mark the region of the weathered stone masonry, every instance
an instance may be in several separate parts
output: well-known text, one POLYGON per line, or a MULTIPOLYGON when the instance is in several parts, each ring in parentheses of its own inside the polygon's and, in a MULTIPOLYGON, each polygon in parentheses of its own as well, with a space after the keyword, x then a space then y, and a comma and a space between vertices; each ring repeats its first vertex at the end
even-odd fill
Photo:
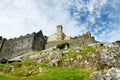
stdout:
POLYGON ((46 48, 48 48, 53 47, 57 45, 58 44, 65 43, 65 42, 69 43, 71 47, 80 47, 90 44, 99 42, 95 40, 94 37, 92 37, 90 32, 88 31, 87 33, 80 36, 75 36, 77 37, 72 38, 69 40, 65 40, 51 41, 47 42, 46 46, 45 44, 46 48))
POLYGON ((4 58, 7 59, 17 56, 19 56, 19 55, 27 53, 38 50, 43 50, 45 47, 45 42, 44 37, 42 33, 42 31, 37 32, 39 33, 35 33, 35 32, 31 34, 28 34, 24 36, 20 36, 22 37, 7 40, 3 40, 1 37, 0 44, 0 51, 1 49, 0 56, 0 60, 4 58))

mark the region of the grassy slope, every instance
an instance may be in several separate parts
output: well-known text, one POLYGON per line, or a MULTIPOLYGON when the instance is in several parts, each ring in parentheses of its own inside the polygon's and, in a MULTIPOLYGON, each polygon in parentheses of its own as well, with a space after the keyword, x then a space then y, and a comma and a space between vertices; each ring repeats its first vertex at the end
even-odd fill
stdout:
POLYGON ((19 78, 12 77, 8 77, 8 76, 4 74, 0 74, 0 80, 88 80, 89 75, 93 72, 92 71, 82 70, 74 68, 68 68, 57 67, 53 68, 48 68, 45 73, 46 74, 44 74, 40 76, 30 77, 25 78, 21 78, 17 77, 19 78))
MULTIPOLYGON (((82 70, 75 68, 70 68, 54 67, 49 67, 45 65, 38 64, 32 60, 30 60, 22 62, 16 63, 17 62, 13 63, 17 68, 14 71, 9 73, 10 74, 0 74, 0 80, 88 80, 88 78, 92 72, 93 71, 86 70, 82 70), (28 70, 28 72, 30 68, 30 70, 32 69, 36 71, 39 71, 35 69, 38 69, 40 67, 46 67, 46 69, 45 73, 39 76, 29 77, 23 78, 19 77, 15 78, 16 77, 9 77, 12 76, 21 75, 22 73, 22 75, 27 73, 29 73, 24 71, 28 70), (22 65, 28 66, 25 69, 23 66, 22 65)), ((65 56, 62 57, 63 60, 67 58, 74 58, 75 57, 79 55, 85 55, 89 52, 95 51, 96 49, 90 46, 87 46, 83 48, 85 49, 76 54, 73 52, 74 50, 70 48, 68 49, 67 50, 69 52, 65 53, 63 52, 66 51, 66 50, 62 50, 63 54, 68 54, 68 56, 67 57, 65 56)), ((0 67, 3 68, 8 66, 7 64, 3 65, 5 64, 0 64, 0 67)), ((36 54, 39 53, 41 52, 36 52, 36 54)), ((102 49, 100 48, 102 47, 98 48, 98 49, 102 49)))

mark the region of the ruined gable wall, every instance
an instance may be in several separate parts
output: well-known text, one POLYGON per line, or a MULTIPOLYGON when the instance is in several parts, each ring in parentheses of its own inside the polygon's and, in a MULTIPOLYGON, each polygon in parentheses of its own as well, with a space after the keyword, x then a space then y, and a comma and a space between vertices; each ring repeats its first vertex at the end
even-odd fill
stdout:
POLYGON ((39 50, 43 50, 45 47, 45 41, 42 31, 38 31, 40 32, 36 33, 34 39, 32 49, 35 51, 39 50))

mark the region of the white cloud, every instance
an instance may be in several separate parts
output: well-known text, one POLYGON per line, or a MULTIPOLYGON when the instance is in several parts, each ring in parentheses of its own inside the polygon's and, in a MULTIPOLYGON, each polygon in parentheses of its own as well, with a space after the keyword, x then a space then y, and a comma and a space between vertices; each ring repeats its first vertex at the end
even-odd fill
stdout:
POLYGON ((0 34, 5 37, 9 38, 17 36, 24 35, 28 33, 32 33, 33 31, 37 31, 41 29, 42 29, 44 34, 47 35, 49 35, 55 32, 56 32, 56 27, 58 24, 62 24, 65 29, 64 29, 67 34, 72 35, 79 34, 79 30, 73 27, 75 27, 77 23, 77 22, 71 18, 69 11, 68 9, 67 11, 67 6, 65 9, 65 6, 70 5, 70 2, 69 4, 65 2, 64 1, 60 3, 60 1, 56 0, 51 1, 47 0, 40 0, 42 1, 34 0, 24 0, 26 1, 20 0, 7 0, 9 1, 2 0, 0 4, 0 13, 3 13, 1 14, 0 15, 0 23, 1 29, 0 34), (72 32, 71 29, 73 30, 73 33, 70 32, 72 32), (65 4, 62 4, 63 3, 65 4), (4 5, 1 5, 2 4, 4 5), (66 29, 68 30, 65 30, 66 29))
MULTIPOLYGON (((6 37, 6 38, 17 37, 21 35, 25 35, 25 34, 39 31, 41 28, 45 35, 50 35, 56 32, 56 26, 60 24, 63 25, 65 33, 72 36, 81 34, 86 31, 92 29, 94 28, 89 26, 92 25, 96 23, 97 22, 96 19, 101 18, 101 11, 100 11, 105 4, 109 2, 108 0, 87 0, 89 1, 85 3, 85 1, 83 0, 51 0, 53 1, 47 0, 6 0, 1 0, 0 3, 0 35, 6 37), (86 12, 88 11, 89 13, 84 23, 80 22, 79 20, 84 14, 80 14, 80 12, 86 12), (70 11, 71 7, 73 7, 78 11, 73 13, 75 14, 72 16, 71 17, 70 11)), ((106 40, 106 36, 112 39, 109 40, 112 41, 113 41, 119 38, 115 37, 110 37, 120 32, 119 26, 116 27, 119 28, 115 30, 117 31, 111 31, 113 32, 109 35, 107 35, 105 34, 110 32, 110 29, 104 30, 99 36, 95 35, 96 38, 102 41, 106 40)), ((99 26, 98 24, 98 27, 94 29, 95 33, 99 34, 99 30, 100 31, 104 29, 104 26, 99 26)), ((119 10, 115 4, 117 4, 118 0, 116 0, 113 2, 114 4, 115 5, 111 4, 116 10, 117 11, 119 10)), ((115 18, 117 16, 110 14, 109 17, 115 18)), ((120 20, 120 17, 117 19, 120 20)), ((114 23, 114 26, 116 29, 115 25, 114 23)), ((105 23, 103 22, 102 22, 103 24, 105 23)), ((105 24, 107 24, 106 22, 105 24)), ((92 33, 94 33, 93 31, 92 33)))

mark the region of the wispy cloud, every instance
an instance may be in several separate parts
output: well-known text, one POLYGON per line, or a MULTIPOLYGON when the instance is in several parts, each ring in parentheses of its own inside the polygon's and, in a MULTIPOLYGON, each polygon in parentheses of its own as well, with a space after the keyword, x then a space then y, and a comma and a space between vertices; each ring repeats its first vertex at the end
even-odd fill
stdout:
POLYGON ((119 0, 74 0, 51 0, 53 1, 47 0, 2 0, 0 2, 0 35, 8 38, 15 37, 19 37, 17 36, 28 34, 26 33, 31 33, 34 31, 39 31, 41 28, 46 36, 52 34, 56 32, 56 27, 58 24, 62 24, 64 28, 65 33, 68 35, 74 36, 77 35, 82 34, 82 33, 87 31, 87 30, 91 31, 94 36, 95 36, 97 40, 104 41, 113 41, 118 40, 120 36, 118 35, 120 32, 120 17, 119 13, 120 11, 119 7, 120 3, 119 0))

